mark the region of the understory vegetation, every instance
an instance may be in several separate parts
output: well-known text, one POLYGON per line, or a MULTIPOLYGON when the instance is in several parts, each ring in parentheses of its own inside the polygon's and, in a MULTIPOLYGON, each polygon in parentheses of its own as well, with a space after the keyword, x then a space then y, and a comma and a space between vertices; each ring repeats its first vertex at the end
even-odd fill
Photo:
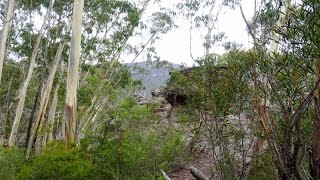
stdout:
POLYGON ((107 113, 111 121, 106 122, 97 133, 92 133, 82 140, 79 146, 71 146, 66 149, 63 141, 53 141, 48 143, 43 149, 41 154, 25 162, 25 154, 23 150, 19 148, 14 148, 10 149, 6 148, 1 148, 1 169, 0 174, 2 178, 7 179, 109 179, 146 179, 159 178, 160 174, 160 169, 167 170, 172 170, 180 168, 183 164, 189 160, 189 152, 185 149, 186 143, 182 138, 182 134, 173 129, 164 129, 159 130, 160 126, 154 126, 158 117, 154 115, 154 108, 151 106, 147 107, 137 105, 134 100, 129 98, 120 103, 119 107, 115 107, 107 113))

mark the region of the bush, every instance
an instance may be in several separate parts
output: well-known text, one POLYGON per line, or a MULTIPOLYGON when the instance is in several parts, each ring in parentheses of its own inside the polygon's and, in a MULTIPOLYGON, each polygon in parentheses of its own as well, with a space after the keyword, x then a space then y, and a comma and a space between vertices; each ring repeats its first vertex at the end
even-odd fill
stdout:
POLYGON ((14 179, 14 178, 17 174, 24 163, 24 154, 22 150, 18 149, 9 149, 1 148, 0 146, 0 179, 5 179, 3 180, 10 179, 14 179))
POLYGON ((249 172, 248 179, 267 180, 277 179, 277 172, 273 164, 272 159, 270 152, 266 151, 264 153, 260 155, 255 159, 253 160, 250 171, 249 172))
POLYGON ((74 148, 70 148, 65 150, 63 144, 58 142, 54 142, 47 147, 41 154, 40 156, 36 157, 30 162, 22 168, 20 173, 18 175, 18 179, 88 179, 92 177, 94 168, 93 164, 88 160, 83 157, 78 149, 74 148))
POLYGON ((185 148, 185 144, 180 134, 170 130, 166 135, 161 135, 154 132, 150 132, 145 134, 135 131, 129 131, 123 133, 120 137, 104 141, 96 149, 95 154, 97 165, 97 171, 98 179, 151 179, 160 175, 160 169, 168 170, 178 167, 181 159, 187 159, 188 154, 185 148))
POLYGON ((162 127, 155 122, 158 118, 154 112, 154 108, 152 104, 146 105, 138 105, 132 98, 127 98, 117 104, 117 106, 105 113, 105 122, 99 133, 95 133, 91 140, 88 138, 81 142, 83 151, 88 151, 86 154, 93 158, 95 162, 96 170, 95 174, 97 179, 152 179, 160 175, 160 169, 168 170, 179 166, 179 161, 187 156, 186 146, 181 134, 166 127, 162 127))
POLYGON ((128 98, 119 103, 117 107, 108 109, 101 118, 105 119, 103 125, 95 132, 87 136, 87 138, 82 140, 80 148, 73 147, 66 150, 62 143, 56 142, 48 145, 38 157, 34 157, 31 162, 23 166, 17 177, 19 179, 118 179, 152 179, 160 177, 160 169, 167 171, 171 170, 180 166, 183 160, 187 159, 188 153, 185 142, 182 137, 181 133, 166 127, 161 127, 155 123, 156 118, 153 105, 138 105, 132 99, 128 98))

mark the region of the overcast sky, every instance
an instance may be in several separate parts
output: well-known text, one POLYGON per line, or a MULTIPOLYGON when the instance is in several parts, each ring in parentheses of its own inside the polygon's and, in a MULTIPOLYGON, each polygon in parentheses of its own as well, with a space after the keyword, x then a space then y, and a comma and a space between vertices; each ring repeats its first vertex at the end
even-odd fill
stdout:
MULTIPOLYGON (((190 49, 189 47, 190 43, 189 38, 190 32, 189 30, 190 26, 190 21, 181 17, 176 20, 175 23, 178 27, 161 36, 161 39, 157 41, 155 45, 158 54, 162 60, 166 60, 173 63, 180 64, 193 65, 194 63, 190 55, 190 49)), ((231 10, 227 8, 219 15, 218 21, 216 25, 217 29, 215 32, 225 32, 227 37, 226 41, 234 41, 241 44, 246 48, 252 47, 252 43, 246 30, 246 26, 243 20, 238 6, 235 10, 231 10)), ((204 53, 202 36, 204 36, 203 30, 199 30, 193 29, 192 34, 192 53, 194 58, 202 57, 204 53)), ((253 11, 254 4, 254 0, 242 0, 242 5, 246 16, 249 20, 253 16, 254 10, 253 11)), ((177 3, 182 1, 180 0, 161 0, 161 6, 167 8, 172 8, 177 3)), ((159 6, 155 4, 150 4, 146 11, 145 16, 150 16, 154 12, 159 11, 159 6)), ((226 51, 221 47, 214 47, 211 53, 215 53, 222 54, 226 51)), ((131 62, 133 58, 123 55, 121 59, 124 62, 131 62)), ((42 22, 42 17, 36 15, 35 20, 36 22, 42 22)), ((135 61, 145 61, 143 54, 135 61)), ((133 39, 131 43, 133 42, 133 44, 138 43, 137 39, 133 39)), ((41 23, 36 24, 40 26, 41 23)))
MULTIPOLYGON (((179 64, 184 63, 188 65, 192 65, 194 60, 190 57, 189 42, 189 21, 181 18, 175 22, 179 27, 173 30, 162 36, 162 37, 156 44, 157 51, 162 60, 167 60, 171 62, 179 64)), ((217 30, 221 32, 225 32, 227 37, 227 41, 234 41, 243 44, 245 48, 250 47, 252 43, 246 30, 246 26, 242 18, 239 8, 238 7, 234 10, 227 10, 222 13, 219 18, 217 26, 217 30)), ((201 38, 202 36, 200 30, 193 30, 192 37, 192 53, 195 58, 203 56, 204 51, 202 45, 203 42, 201 38)), ((253 13, 254 0, 243 0, 242 4, 245 14, 248 19, 252 17, 253 13)), ((179 0, 162 0, 163 5, 169 7, 175 2, 179 2, 179 0)), ((221 47, 215 47, 213 51, 214 53, 223 54, 225 50, 221 47)), ((155 9, 149 7, 149 11, 153 11, 155 9)))

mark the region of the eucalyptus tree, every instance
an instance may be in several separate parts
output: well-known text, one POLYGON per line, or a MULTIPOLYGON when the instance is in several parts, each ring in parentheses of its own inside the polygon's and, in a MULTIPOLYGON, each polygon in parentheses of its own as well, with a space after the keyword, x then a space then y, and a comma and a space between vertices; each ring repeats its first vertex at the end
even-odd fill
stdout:
POLYGON ((65 123, 66 131, 65 144, 68 145, 73 144, 75 140, 76 127, 77 121, 76 117, 77 101, 77 95, 78 79, 80 61, 81 41, 82 27, 82 23, 84 0, 75 0, 73 9, 72 28, 72 32, 70 52, 70 59, 68 63, 68 70, 66 94, 65 117, 65 123))
MULTIPOLYGON (((115 1, 111 2, 101 1, 90 1, 85 2, 83 23, 84 28, 82 39, 83 43, 81 59, 83 59, 81 62, 80 75, 78 91, 80 93, 86 92, 88 88, 86 87, 90 80, 91 73, 96 70, 90 68, 90 72, 85 70, 86 64, 95 64, 106 67, 105 75, 102 77, 100 85, 96 88, 91 99, 91 105, 83 104, 80 96, 80 103, 77 110, 80 111, 78 123, 77 127, 78 131, 77 138, 82 137, 83 131, 89 127, 87 122, 91 124, 96 121, 96 119, 101 111, 106 106, 107 102, 106 100, 108 95, 103 94, 103 88, 109 85, 117 75, 119 70, 118 62, 121 54, 129 47, 134 47, 129 45, 129 38, 136 35, 140 28, 146 28, 148 27, 142 24, 141 17, 148 4, 149 1, 145 1, 141 4, 136 4, 125 1, 115 1)), ((172 28, 172 23, 169 18, 163 13, 156 13, 152 15, 152 25, 149 31, 158 35, 152 37, 150 41, 154 42, 160 34, 165 33, 172 28)), ((42 125, 48 126, 46 121, 43 125, 46 110, 46 106, 41 99, 32 135, 36 135, 29 140, 29 147, 32 147, 32 138, 37 138, 38 135, 42 136, 44 132, 40 129, 42 125)), ((44 85, 49 91, 43 91, 48 93, 44 93, 49 95, 51 90, 48 85, 50 81, 48 80, 44 85)), ((145 47, 138 50, 141 51, 146 51, 145 47)), ((65 129, 62 125, 59 129, 65 129)), ((140 55, 138 52, 135 57, 140 55)), ((53 76, 49 75, 48 79, 53 76)), ((122 77, 117 80, 121 81, 122 77)), ((47 99, 45 94, 43 97, 47 99)))
MULTIPOLYGON (((39 87, 37 95, 34 104, 33 111, 29 121, 26 140, 27 156, 28 157, 31 151, 31 147, 34 146, 39 154, 40 148, 41 140, 47 138, 43 138, 44 134, 44 124, 46 124, 46 116, 47 108, 53 85, 54 85, 54 81, 58 67, 63 67, 62 62, 63 61, 67 60, 67 52, 65 48, 68 42, 68 36, 70 29, 71 25, 68 26, 70 17, 71 2, 67 2, 57 1, 52 8, 52 12, 49 20, 48 18, 47 30, 44 36, 41 40, 41 44, 39 54, 39 58, 35 67, 37 74, 32 78, 36 79, 36 75, 40 76, 38 84, 39 87), (36 100, 39 99, 39 102, 36 100), (32 143, 36 142, 36 144, 32 143)), ((40 8, 39 12, 43 12, 42 8, 50 9, 50 3, 45 1, 41 2, 36 1, 31 4, 25 3, 27 4, 22 4, 22 7, 26 6, 29 11, 40 8)), ((59 87, 58 82, 56 86, 59 87)), ((59 82, 61 80, 56 80, 59 82)))
MULTIPOLYGON (((320 145, 319 141, 320 133, 320 125, 319 108, 320 110, 319 95, 320 90, 319 88, 320 76, 319 59, 320 55, 318 50, 320 45, 319 40, 319 11, 319 7, 320 3, 316 1, 304 0, 300 5, 295 8, 293 13, 291 13, 290 19, 291 21, 288 28, 289 30, 284 36, 288 43, 287 47, 291 48, 285 53, 293 54, 299 58, 303 63, 309 78, 307 82, 313 89, 308 91, 308 98, 305 99, 305 104, 311 104, 312 98, 314 103, 313 110, 312 132, 308 128, 309 137, 312 141, 307 144, 308 152, 304 155, 308 157, 310 178, 315 179, 320 179, 320 145)), ((299 134, 297 138, 303 142, 303 135, 299 134)), ((290 125, 292 126, 298 123, 293 121, 290 125)), ((302 121, 302 125, 306 122, 302 121)))
MULTIPOLYGON (((133 61, 138 58, 143 58, 141 53, 145 52, 149 61, 152 57, 151 53, 155 53, 155 50, 152 46, 162 33, 164 34, 174 27, 171 17, 164 12, 156 12, 151 15, 150 18, 143 19, 145 11, 147 8, 150 1, 146 0, 139 4, 132 3, 124 1, 116 1, 112 4, 102 1, 92 1, 88 2, 88 6, 85 6, 85 16, 84 20, 85 28, 84 33, 89 38, 85 39, 86 43, 83 54, 87 63, 93 62, 97 62, 98 67, 104 67, 106 70, 97 88, 95 88, 93 95, 90 99, 90 104, 86 106, 82 105, 78 107, 85 110, 79 114, 79 123, 77 137, 78 141, 82 137, 86 131, 93 131, 88 128, 95 124, 101 124, 99 116, 103 109, 108 107, 108 97, 105 93, 104 89, 110 87, 110 85, 116 87, 119 85, 114 84, 114 80, 119 83, 124 80, 118 75, 123 71, 119 63, 122 57, 130 58, 133 56, 133 61), (146 36, 146 34, 150 35, 145 42, 142 42, 142 44, 136 45, 129 40, 134 39, 138 36, 146 36), (98 7, 105 7, 104 9, 96 8, 98 7), (99 17, 98 21, 93 17, 99 17), (133 55, 127 57, 127 53, 133 55), (97 9, 97 11, 93 11, 92 8, 97 9)), ((80 84, 80 90, 82 94, 87 88, 88 84, 93 83, 87 80, 90 75, 91 70, 89 69, 82 77, 80 84)))
MULTIPOLYGON (((262 78, 263 89, 264 93, 264 97, 260 98, 257 91, 258 87, 256 87, 258 83, 254 82, 256 93, 255 97, 259 97, 256 99, 257 103, 256 107, 256 111, 261 122, 261 126, 264 131, 267 140, 268 146, 270 150, 276 165, 279 173, 281 177, 286 176, 291 177, 296 172, 286 172, 287 166, 291 166, 282 158, 278 148, 275 141, 274 135, 272 131, 274 131, 274 127, 272 127, 272 123, 269 117, 269 109, 272 104, 270 104, 270 97, 268 88, 270 87, 269 83, 271 79, 268 79, 268 75, 260 75, 262 78)), ((280 32, 284 31, 284 26, 286 23, 286 17, 288 13, 289 9, 291 5, 291 0, 281 2, 280 7, 279 15, 274 27, 270 27, 276 30, 271 31, 270 47, 267 51, 267 55, 269 53, 271 64, 274 59, 276 52, 277 54, 280 41, 280 32)), ((256 28, 252 31, 256 32, 256 28)), ((254 33, 254 38, 256 38, 254 33)), ((254 5, 257 6, 257 4, 254 5)), ((255 46, 256 49, 256 43, 255 46)), ((258 17, 253 17, 256 18, 258 17)))
MULTIPOLYGON (((3 27, 1 31, 1 38, 0 47, 0 85, 1 83, 3 65, 5 57, 6 47, 7 39, 9 31, 9 29, 13 16, 13 14, 15 2, 14 0, 10 0, 7 4, 7 9, 5 17, 3 24, 3 27)), ((2 145, 4 140, 2 132, 0 134, 0 145, 2 145)), ((0 131, 2 131, 2 126, 3 127, 4 127, 3 123, 5 123, 1 117, 0 124, 0 131)))
POLYGON ((1 31, 1 35, 0 50, 0 83, 1 85, 1 80, 3 65, 5 56, 6 48, 7 39, 11 22, 13 17, 13 13, 15 4, 15 1, 13 0, 9 0, 7 4, 7 9, 5 17, 3 24, 3 27, 1 31))
MULTIPOLYGON (((311 17, 317 17, 313 12, 316 12, 317 2, 303 1, 300 7, 289 0, 276 2, 270 1, 262 1, 260 6, 255 4, 255 14, 251 23, 245 18, 249 32, 252 37, 254 42, 254 46, 252 52, 252 57, 246 57, 252 60, 252 73, 251 75, 254 92, 253 96, 255 107, 256 117, 261 125, 263 131, 261 139, 267 139, 267 149, 271 152, 274 165, 277 169, 279 177, 286 179, 294 178, 301 179, 303 171, 300 163, 305 156, 303 148, 309 144, 302 141, 309 137, 303 133, 309 133, 306 129, 305 125, 310 123, 310 112, 308 106, 318 85, 317 80, 314 86, 310 86, 311 77, 310 64, 305 61, 299 61, 299 58, 310 59, 305 52, 297 49, 301 48, 310 50, 308 43, 317 48, 316 38, 310 39, 310 37, 316 37, 317 21, 311 21, 311 17), (295 27, 296 20, 293 17, 297 18, 300 25, 295 27), (306 91, 310 93, 306 97, 302 96, 306 91), (303 28, 307 23, 311 28, 303 28), (306 17, 311 22, 305 23, 306 17), (301 41, 295 40, 299 36, 301 41), (304 9, 299 12, 298 9, 304 9)), ((184 10, 186 16, 191 18, 191 22, 194 22, 192 17, 203 7, 201 3, 207 2, 209 13, 198 17, 199 22, 203 22, 208 29, 208 33, 212 31, 212 16, 210 15, 211 1, 185 1, 177 6, 184 10)), ((313 153, 317 154, 318 141, 315 140, 318 135, 317 120, 315 120, 313 138, 313 153)), ((318 165, 313 165, 318 162, 318 155, 316 155, 311 167, 319 167, 318 165)), ((313 168, 312 173, 317 174, 318 170, 313 168)), ((207 53, 211 46, 205 46, 207 53)), ((312 58, 317 56, 312 51, 312 58)), ((318 176, 311 175, 317 180, 318 176)), ((213 41, 203 41, 206 42, 214 42, 214 38, 213 41)), ((264 144, 262 149, 266 147, 264 144)))
MULTIPOLYGON (((130 80, 128 72, 119 62, 121 58, 126 57, 126 53, 133 54, 133 59, 142 58, 142 54, 151 59, 157 59, 154 44, 160 37, 175 26, 171 16, 167 11, 161 10, 144 19, 145 12, 151 0, 138 1, 114 0, 110 1, 98 0, 84 2, 82 28, 75 28, 72 33, 82 29, 81 45, 77 44, 77 50, 69 52, 69 43, 74 42, 70 35, 72 2, 68 1, 19 1, 16 8, 17 12, 12 21, 15 28, 12 28, 8 45, 8 52, 10 59, 3 72, 9 72, 13 74, 12 78, 8 78, 7 73, 2 77, 9 86, 5 89, 1 89, 1 93, 9 92, 1 103, 1 109, 5 110, 4 121, 6 125, 11 123, 10 119, 13 119, 12 126, 1 126, 0 133, 8 137, 7 129, 11 129, 9 146, 14 146, 24 138, 27 131, 27 158, 29 158, 34 148, 36 153, 39 153, 42 147, 49 140, 66 138, 66 143, 72 142, 75 138, 80 139, 88 132, 100 127, 105 120, 100 116, 109 105, 109 100, 116 97, 122 99, 131 93, 116 93, 123 88, 128 89, 127 82, 133 86, 138 83, 130 80), (81 55, 76 56, 78 67, 67 71, 74 74, 65 78, 63 64, 68 61, 68 55, 73 58, 74 52, 79 52, 78 48, 82 49, 81 55), (148 35, 147 41, 135 46, 129 39, 136 37, 146 37, 146 31, 148 35), (66 101, 66 118, 70 124, 63 123, 63 101, 65 95, 72 98, 66 101), (75 78, 76 75, 80 76, 73 81, 73 85, 65 81, 65 79, 75 78), (73 111, 67 111, 68 103, 73 106, 73 111), (26 124, 24 119, 29 119, 29 127, 25 129, 26 124), (42 24, 34 21, 39 18, 43 20, 42 24), (18 70, 11 71, 11 64, 18 70), (77 98, 75 93, 80 94, 77 98), (15 114, 12 109, 16 108, 15 114), (19 88, 17 84, 21 83, 19 88)), ((76 65, 69 61, 68 66, 76 65)))
MULTIPOLYGON (((48 106, 50 95, 53 88, 54 79, 58 68, 58 65, 61 64, 62 56, 64 49, 66 45, 66 41, 65 40, 62 42, 60 42, 55 56, 51 66, 49 75, 43 86, 43 91, 42 89, 41 96, 39 106, 36 115, 35 121, 30 135, 31 137, 29 138, 27 137, 26 141, 30 141, 28 143, 28 150, 27 152, 29 153, 32 147, 34 142, 34 138, 36 138, 38 143, 35 145, 39 146, 41 138, 36 136, 42 134, 41 130, 43 127, 45 117, 47 108, 48 106)), ((48 120, 51 124, 54 118, 55 117, 51 117, 55 114, 50 114, 50 121, 48 116, 48 120)), ((56 94, 58 90, 58 89, 55 89, 53 96, 54 97, 58 96, 56 94)), ((58 85, 57 83, 56 88, 58 87, 59 88, 59 83, 58 85)), ((67 33, 69 32, 69 28, 68 27, 67 33)), ((48 112, 50 112, 54 111, 52 108, 52 110, 48 112)), ((58 100, 54 100, 52 101, 56 101, 58 100)), ((51 106, 55 106, 54 104, 51 106)), ((46 138, 46 136, 43 137, 46 138)))
MULTIPOLYGON (((305 74, 304 69, 300 67, 301 63, 292 63, 289 67, 285 67, 283 63, 287 64, 288 62, 296 62, 295 56, 283 55, 278 49, 283 48, 284 41, 283 34, 287 32, 288 15, 292 6, 290 1, 282 1, 278 4, 271 2, 263 2, 260 7, 259 12, 255 9, 255 15, 250 25, 244 15, 242 8, 240 8, 250 34, 254 40, 253 55, 253 82, 255 91, 255 108, 265 137, 267 142, 267 147, 271 154, 274 164, 278 172, 280 178, 293 178, 302 179, 298 167, 297 161, 301 137, 298 137, 296 141, 293 133, 301 134, 301 127, 299 124, 302 118, 301 113, 305 111, 305 104, 297 105, 297 101, 302 100, 296 97, 301 91, 304 84, 298 84, 288 79, 285 81, 291 85, 285 88, 283 82, 286 77, 282 75, 285 73, 289 77, 293 71, 297 74, 301 75, 305 74), (280 128, 282 123, 288 125, 286 131, 280 128), (291 122, 295 122, 294 126, 289 125, 291 122), (296 89, 291 92, 290 88, 296 89), (283 135, 285 138, 281 139, 283 135)), ((306 80, 303 76, 299 76, 297 81, 306 80)), ((256 1, 254 6, 257 6, 256 1)))
POLYGON ((253 54, 255 58, 254 65, 258 67, 255 71, 256 77, 255 81, 256 94, 259 100, 256 100, 257 110, 268 144, 267 148, 272 154, 274 165, 277 169, 280 178, 287 179, 295 178, 299 179, 311 177, 315 179, 319 178, 319 169, 317 157, 318 148, 316 139, 319 137, 316 112, 312 113, 310 107, 313 98, 315 101, 315 110, 317 110, 317 91, 319 83, 317 75, 317 60, 318 55, 316 52, 317 42, 316 38, 317 30, 316 12, 318 6, 318 2, 303 1, 299 4, 292 3, 289 1, 283 1, 278 4, 271 1, 263 4, 258 16, 254 17, 255 20, 248 27, 256 42, 254 47, 255 53, 253 54), (310 173, 306 173, 304 162, 309 164, 310 173), (311 133, 309 127, 313 123, 315 132, 311 133), (311 145, 309 155, 306 149, 311 145), (311 119, 313 113, 315 116, 314 120, 311 119))

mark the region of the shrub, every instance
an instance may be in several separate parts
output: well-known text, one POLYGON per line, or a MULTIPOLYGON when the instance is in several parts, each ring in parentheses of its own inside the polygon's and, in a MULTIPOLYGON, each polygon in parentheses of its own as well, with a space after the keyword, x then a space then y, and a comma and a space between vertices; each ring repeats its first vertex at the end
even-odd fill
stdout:
POLYGON ((266 151, 264 153, 260 155, 255 159, 253 160, 250 171, 249 172, 248 179, 266 180, 277 179, 277 172, 273 164, 272 159, 270 152, 266 151))
POLYGON ((54 142, 47 147, 41 154, 40 156, 36 157, 30 162, 22 168, 18 176, 18 179, 87 179, 92 177, 94 167, 92 163, 88 160, 84 159, 78 149, 74 148, 64 149, 64 145, 58 142, 54 142))
POLYGON ((3 180, 10 179, 14 179, 14 178, 17 174, 24 163, 24 154, 22 150, 20 149, 9 149, 1 148, 0 146, 0 179, 5 179, 3 180))
POLYGON ((160 175, 160 169, 169 170, 178 166, 181 159, 186 159, 187 153, 185 142, 182 137, 181 133, 166 127, 162 127, 156 123, 157 117, 155 114, 153 105, 137 105, 134 99, 126 98, 115 107, 105 114, 106 122, 99 133, 95 133, 93 138, 82 141, 83 150, 91 150, 85 154, 91 154, 95 162, 96 170, 95 174, 97 179, 152 179, 160 175))
POLYGON ((96 149, 97 171, 96 175, 99 175, 98 179, 151 179, 160 175, 159 169, 169 170, 178 167, 181 159, 187 159, 188 154, 185 148, 185 144, 180 134, 170 130, 166 135, 161 135, 155 132, 142 133, 135 131, 129 131, 123 133, 120 137, 103 141, 96 149))

